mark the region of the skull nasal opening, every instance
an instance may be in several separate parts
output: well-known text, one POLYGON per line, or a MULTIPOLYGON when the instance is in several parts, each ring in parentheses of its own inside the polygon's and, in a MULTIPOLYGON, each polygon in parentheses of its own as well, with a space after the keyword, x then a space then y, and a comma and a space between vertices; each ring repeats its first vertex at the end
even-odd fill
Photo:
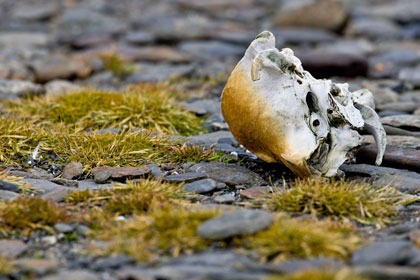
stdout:
POLYGON ((319 109, 317 96, 313 93, 312 92, 308 92, 306 96, 306 103, 309 109, 310 113, 315 112, 319 112, 320 109, 319 109))

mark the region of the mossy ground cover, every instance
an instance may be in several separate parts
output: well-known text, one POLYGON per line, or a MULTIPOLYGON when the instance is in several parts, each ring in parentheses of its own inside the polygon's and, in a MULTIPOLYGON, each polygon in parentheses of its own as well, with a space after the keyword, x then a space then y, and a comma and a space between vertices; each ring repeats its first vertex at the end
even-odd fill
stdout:
POLYGON ((348 269, 336 270, 320 270, 310 269, 299 272, 287 275, 271 276, 267 277, 265 280, 319 280, 367 280, 367 278, 361 276, 354 273, 348 269))
POLYGON ((198 147, 187 147, 172 138, 171 135, 186 136, 197 134, 204 131, 201 125, 202 119, 197 117, 178 106, 175 97, 177 93, 171 90, 165 85, 153 85, 145 84, 131 87, 122 93, 112 92, 106 92, 90 89, 86 89, 64 95, 48 95, 23 99, 6 103, 6 114, 0 116, 0 160, 3 165, 13 165, 18 166, 26 163, 30 156, 38 145, 40 146, 38 157, 47 160, 59 160, 61 164, 71 161, 77 161, 83 164, 88 173, 93 167, 102 165, 119 166, 138 166, 147 163, 173 162, 178 163, 189 161, 210 161, 227 159, 222 153, 212 149, 208 150, 198 147))
POLYGON ((272 206, 273 210, 290 212, 304 214, 310 214, 317 216, 332 217, 338 219, 349 219, 363 224, 374 225, 382 227, 391 222, 391 218, 396 215, 396 205, 411 203, 416 200, 411 198, 407 199, 405 195, 394 188, 389 186, 379 187, 363 182, 354 182, 342 180, 326 179, 321 179, 298 179, 289 187, 282 189, 278 189, 264 202, 272 206))

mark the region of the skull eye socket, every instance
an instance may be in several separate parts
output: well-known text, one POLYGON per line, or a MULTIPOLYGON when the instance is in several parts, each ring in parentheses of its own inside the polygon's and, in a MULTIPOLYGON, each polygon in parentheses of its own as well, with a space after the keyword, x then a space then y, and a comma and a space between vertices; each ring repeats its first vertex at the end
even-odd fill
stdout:
POLYGON ((316 127, 320 125, 320 121, 317 119, 315 120, 314 120, 312 124, 313 124, 314 127, 316 127))

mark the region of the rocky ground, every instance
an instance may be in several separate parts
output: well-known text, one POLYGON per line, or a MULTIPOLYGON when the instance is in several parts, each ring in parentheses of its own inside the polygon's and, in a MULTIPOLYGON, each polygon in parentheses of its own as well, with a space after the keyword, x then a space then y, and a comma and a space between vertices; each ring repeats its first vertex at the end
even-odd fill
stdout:
POLYGON ((60 1, 2 0, 0 4, 0 132, 0 217, 0 279, 392 279, 420 279, 420 230, 418 193, 420 185, 420 0, 344 0, 302 1, 250 0, 146 0, 140 1, 72 0, 60 1), (342 165, 346 178, 342 185, 327 181, 295 181, 293 174, 280 164, 266 164, 248 152, 233 138, 220 112, 220 95, 227 77, 250 42, 263 29, 275 33, 278 48, 291 47, 314 76, 349 83, 352 90, 367 88, 373 92, 378 113, 388 134, 388 145, 382 166, 373 166, 376 153, 373 137, 368 136, 354 161, 342 165))

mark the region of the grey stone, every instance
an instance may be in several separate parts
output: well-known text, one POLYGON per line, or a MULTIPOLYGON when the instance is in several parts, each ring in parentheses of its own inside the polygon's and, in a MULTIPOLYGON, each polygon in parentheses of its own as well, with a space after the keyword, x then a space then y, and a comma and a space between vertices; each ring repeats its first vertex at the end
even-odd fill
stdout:
POLYGON ((415 280, 420 279, 420 273, 417 268, 413 268, 401 266, 377 265, 362 265, 358 266, 351 267, 351 271, 357 274, 369 278, 367 279, 380 280, 395 280, 399 279, 410 280, 415 280))
POLYGON ((33 167, 28 170, 29 176, 28 176, 29 178, 38 179, 50 180, 54 178, 54 176, 45 170, 37 167, 33 167))
POLYGON ((343 171, 348 175, 353 176, 377 177, 393 175, 403 176, 411 178, 420 180, 420 174, 418 173, 406 170, 397 169, 365 164, 353 164, 349 165, 345 164, 339 168, 343 171))
POLYGON ((283 43, 288 44, 310 44, 325 43, 329 43, 334 41, 338 38, 334 33, 327 31, 323 29, 304 27, 305 28, 291 27, 287 27, 283 28, 276 29, 278 28, 271 29, 272 33, 274 34, 276 38, 280 38, 280 42, 277 42, 277 46, 282 46, 283 43))
POLYGON ((30 21, 35 21, 46 20, 50 19, 57 14, 60 8, 60 2, 44 2, 46 3, 35 4, 30 5, 26 4, 16 5, 13 11, 13 16, 20 19, 30 21))
POLYGON ((376 107, 377 110, 384 111, 391 111, 398 112, 411 113, 415 111, 415 110, 419 108, 420 104, 415 103, 411 102, 394 102, 396 103, 392 103, 382 104, 376 107))
POLYGON ((403 176, 393 175, 385 175, 382 177, 377 178, 373 181, 373 185, 380 186, 378 187, 388 186, 397 188, 398 190, 402 192, 406 192, 412 194, 417 194, 420 190, 420 180, 418 179, 403 176))
POLYGON ((4 80, 0 79, 0 99, 11 99, 11 100, 22 97, 26 95, 38 95, 44 93, 45 91, 44 87, 40 85, 38 85, 28 81, 24 81, 4 80))
POLYGON ((151 169, 149 166, 129 167, 120 167, 102 166, 98 166, 100 167, 95 167, 92 171, 92 175, 96 176, 99 172, 100 173, 107 171, 111 173, 111 178, 115 180, 124 180, 128 178, 143 178, 147 176, 151 173, 151 169))
POLYGON ((34 72, 35 78, 37 82, 43 83, 59 79, 85 78, 89 76, 92 70, 90 62, 86 57, 80 56, 51 55, 49 56, 37 59, 31 62, 31 66, 34 72))
POLYGON ((220 113, 221 111, 220 104, 220 100, 216 99, 200 99, 189 102, 183 104, 184 109, 192 112, 199 116, 202 116, 207 114, 220 113))
POLYGON ((222 204, 229 204, 235 202, 235 196, 231 194, 224 194, 222 195, 216 196, 213 198, 214 202, 222 204))
POLYGON ((132 258, 125 256, 113 256, 101 259, 100 259, 96 262, 93 265, 93 269, 96 270, 115 269, 116 269, 125 265, 128 265, 134 263, 134 261, 132 258))
POLYGON ((60 265, 60 264, 57 260, 43 259, 38 259, 22 258, 24 259, 19 259, 14 262, 15 266, 23 273, 29 273, 34 274, 37 276, 42 276, 57 271, 60 265))
POLYGON ((78 188, 79 184, 78 185, 78 181, 74 180, 67 179, 61 178, 54 178, 50 180, 50 181, 57 184, 69 187, 78 188))
POLYGON ((208 174, 208 177, 220 182, 227 182, 238 184, 244 184, 248 185, 252 184, 265 185, 264 180, 257 174, 244 167, 232 164, 228 164, 218 162, 202 163, 196 164, 190 168, 191 171, 196 172, 204 172, 208 174))
POLYGON ((0 32, 0 45, 12 47, 21 46, 19 47, 25 46, 30 47, 43 46, 47 44, 49 40, 48 34, 37 32, 10 32, 0 32))
POLYGON ((28 245, 23 242, 20 240, 16 240, 0 239, 0 256, 7 258, 13 259, 25 252, 28 248, 28 245))
POLYGON ((19 196, 20 195, 15 192, 4 190, 0 190, 0 200, 8 201, 15 198, 19 196))
POLYGON ((395 116, 390 116, 382 118, 381 119, 382 124, 398 127, 412 127, 418 129, 420 129, 420 115, 399 115, 395 116))
POLYGON ((416 67, 404 68, 399 71, 398 76, 399 79, 410 84, 416 88, 419 88, 420 86, 420 67, 418 66, 416 67))
POLYGON ((107 182, 112 176, 112 172, 110 171, 108 171, 104 170, 106 171, 99 172, 94 175, 94 182, 98 184, 102 184, 107 182))
POLYGON ((75 190, 72 188, 67 188, 49 181, 47 180, 40 179, 24 178, 26 179, 22 179, 21 182, 29 184, 32 188, 46 192, 49 192, 58 189, 62 189, 75 190))
POLYGON ((15 193, 19 192, 19 186, 12 183, 11 183, 4 181, 0 180, 0 190, 3 190, 13 192, 17 192, 15 193))
POLYGON ((212 191, 216 189, 216 181, 215 181, 211 179, 203 179, 201 180, 195 181, 182 186, 182 189, 188 192, 192 192, 200 194, 207 193, 212 191))
POLYGON ((232 139, 233 143, 235 143, 234 137, 230 131, 218 131, 216 132, 215 132, 204 134, 189 137, 187 140, 187 143, 195 145, 210 146, 219 142, 220 139, 232 139))
POLYGON ((41 196, 42 198, 53 200, 57 202, 63 202, 66 196, 71 190, 68 189, 70 188, 63 189, 65 188, 60 188, 62 189, 57 189, 49 191, 45 193, 42 193, 41 196))
POLYGON ((54 229, 59 232, 62 233, 68 233, 73 232, 76 226, 73 224, 58 223, 54 225, 54 229))
POLYGON ((383 126, 386 132, 387 136, 408 136, 419 137, 420 135, 420 133, 398 128, 392 126, 384 125, 383 126))
POLYGON ((226 213, 220 216, 208 220, 199 226, 197 233, 200 237, 208 239, 223 239, 234 236, 244 234, 253 234, 268 227, 273 221, 273 214, 260 210, 241 210, 230 213, 226 213))
POLYGON ((330 269, 336 270, 342 268, 345 264, 341 261, 336 259, 319 257, 320 258, 298 259, 293 259, 280 262, 275 264, 269 265, 265 267, 267 271, 271 273, 294 273, 300 271, 313 269, 326 270, 332 270, 330 269))
POLYGON ((81 163, 77 162, 71 162, 63 169, 62 176, 63 178, 72 180, 73 179, 80 177, 83 173, 83 166, 81 163))
POLYGON ((376 265, 380 264, 384 265, 401 264, 405 263, 409 259, 412 249, 414 245, 410 242, 406 241, 392 241, 388 242, 375 242, 365 246, 359 249, 354 252, 351 258, 351 263, 354 265, 376 265))
POLYGON ((401 31, 398 25, 388 20, 384 19, 380 19, 360 18, 361 19, 356 19, 352 21, 347 31, 348 34, 354 36, 360 36, 367 37, 373 39, 398 39, 401 35, 401 31))
POLYGON ((368 62, 365 56, 360 54, 340 53, 334 50, 323 49, 319 48, 320 49, 308 50, 297 53, 297 57, 301 60, 304 69, 311 73, 315 78, 323 78, 335 76, 350 77, 366 76, 368 69, 368 62))
POLYGON ((82 180, 78 181, 79 185, 79 190, 87 190, 85 189, 96 190, 103 189, 111 187, 112 185, 111 183, 101 184, 99 184, 95 183, 93 179, 85 179, 87 180, 82 180))
POLYGON ((181 43, 179 47, 181 51, 187 52, 197 58, 204 59, 214 59, 226 57, 231 56, 240 56, 245 51, 244 47, 224 42, 216 41, 186 41, 181 43))
POLYGON ((239 254, 227 251, 206 251, 208 252, 199 253, 191 255, 183 255, 178 258, 174 258, 168 261, 168 264, 173 265, 190 265, 209 266, 230 267, 236 264, 239 264, 243 266, 249 266, 254 262, 250 258, 244 255, 239 254))
POLYGON ((156 82, 168 80, 177 77, 185 77, 191 75, 195 68, 194 64, 178 65, 172 65, 164 63, 155 64, 147 63, 136 64, 136 72, 126 78, 126 82, 130 83, 147 82, 156 82))
POLYGON ((49 94, 56 95, 61 95, 77 91, 81 91, 82 87, 74 83, 64 80, 54 80, 45 84, 45 88, 47 93, 49 94))
POLYGON ((153 178, 158 179, 159 179, 166 175, 166 172, 163 172, 157 165, 153 164, 149 164, 148 166, 151 170, 151 171, 150 175, 151 174, 153 178))
POLYGON ((91 272, 87 270, 76 269, 74 270, 63 270, 58 273, 59 274, 53 275, 52 275, 41 278, 43 280, 94 280, 100 280, 99 276, 98 276, 91 272))
POLYGON ((187 183, 202 179, 203 179, 208 177, 207 173, 203 172, 189 172, 185 173, 181 173, 183 174, 164 176, 162 179, 163 181, 175 183, 185 182, 187 183))
POLYGON ((130 32, 125 35, 124 39, 129 43, 138 45, 149 44, 154 42, 155 40, 155 36, 150 32, 141 31, 138 31, 134 32, 130 32))

